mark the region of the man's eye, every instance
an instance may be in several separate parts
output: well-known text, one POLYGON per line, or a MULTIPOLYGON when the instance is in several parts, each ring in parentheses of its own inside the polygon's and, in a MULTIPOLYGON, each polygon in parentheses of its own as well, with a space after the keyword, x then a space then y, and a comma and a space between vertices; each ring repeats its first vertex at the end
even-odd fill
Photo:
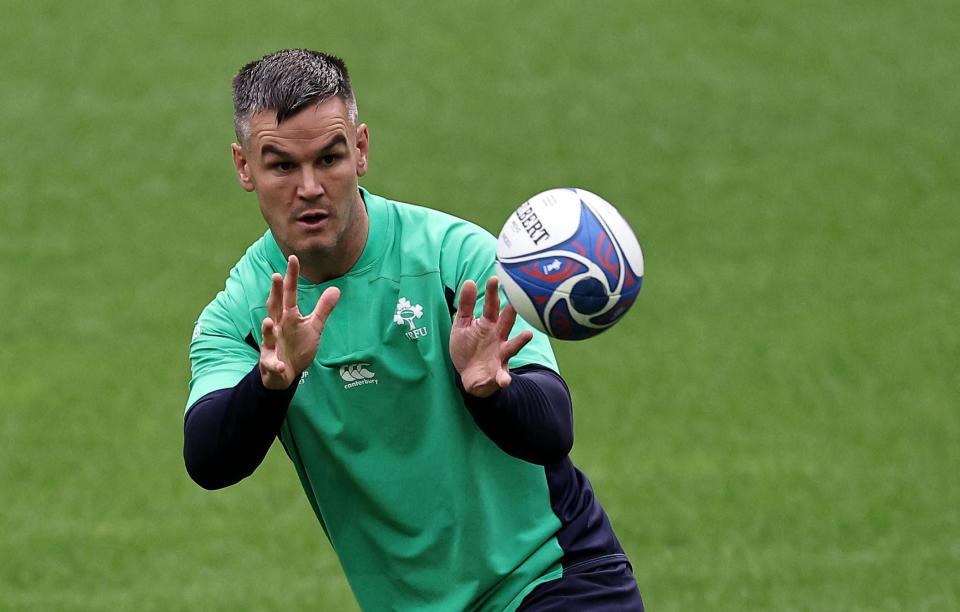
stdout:
POLYGON ((325 155, 320 158, 320 163, 324 166, 331 166, 337 162, 338 156, 331 154, 325 155))
POLYGON ((275 163, 271 165, 273 169, 277 170, 281 172, 287 172, 292 171, 294 167, 293 163, 286 161, 275 162, 275 163))

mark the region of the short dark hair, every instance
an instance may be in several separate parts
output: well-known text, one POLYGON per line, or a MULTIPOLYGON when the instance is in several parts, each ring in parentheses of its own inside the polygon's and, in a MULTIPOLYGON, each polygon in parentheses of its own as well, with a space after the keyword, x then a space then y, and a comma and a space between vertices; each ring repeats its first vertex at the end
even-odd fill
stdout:
POLYGON ((357 108, 346 65, 343 60, 338 57, 306 49, 284 49, 265 56, 242 67, 233 79, 234 126, 239 143, 244 144, 249 136, 249 120, 251 115, 263 111, 276 111, 278 124, 309 106, 337 97, 344 101, 351 121, 355 124, 358 118, 357 108))

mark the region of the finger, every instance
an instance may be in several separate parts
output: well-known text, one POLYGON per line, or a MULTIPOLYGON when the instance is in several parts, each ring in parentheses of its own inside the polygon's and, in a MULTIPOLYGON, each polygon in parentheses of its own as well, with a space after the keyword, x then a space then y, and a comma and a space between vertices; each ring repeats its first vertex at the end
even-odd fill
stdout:
POLYGON ((486 290, 484 298, 483 317, 488 320, 494 322, 498 321, 500 306, 500 302, 498 288, 498 280, 496 276, 491 276, 486 283, 486 290))
POLYGON ((472 321, 477 298, 477 287, 473 280, 466 280, 461 287, 456 316, 456 322, 462 324, 468 324, 472 321))
POLYGON ((262 329, 262 336, 261 353, 259 363, 260 370, 265 384, 272 388, 276 385, 279 385, 274 388, 281 388, 285 386, 283 374, 286 372, 286 366, 278 357, 276 351, 276 327, 274 323, 269 317, 263 320, 262 329))
POLYGON ((273 321, 269 316, 262 321, 262 343, 261 350, 265 349, 271 351, 275 350, 276 346, 276 327, 273 321))
POLYGON ((286 371, 286 367, 284 363, 274 357, 267 357, 261 358, 260 365, 261 378, 265 387, 277 390, 287 388, 289 384, 284 375, 286 371))
POLYGON ((313 312, 312 317, 315 325, 319 323, 319 329, 322 329, 339 299, 341 294, 340 288, 330 287, 323 292, 318 301, 313 312))
POLYGON ((271 288, 267 300, 266 305, 268 316, 275 321, 279 321, 281 317, 282 293, 282 288, 283 276, 278 273, 274 273, 271 278, 271 288))
POLYGON ((504 388, 510 385, 512 381, 512 378, 509 372, 506 368, 501 368, 498 372, 496 376, 496 383, 500 388, 504 388))
POLYGON ((507 340, 514 325, 517 317, 516 310, 508 303, 503 310, 497 323, 497 329, 498 335, 501 340, 507 340))
POLYGON ((529 330, 525 330, 503 344, 501 350, 501 354, 504 361, 507 361, 518 353, 533 337, 533 332, 529 330))
POLYGON ((288 259, 288 264, 286 274, 283 280, 283 310, 297 309, 297 286, 299 275, 299 263, 298 259, 295 255, 291 255, 288 259))
POLYGON ((270 354, 262 357, 260 361, 260 365, 261 371, 269 375, 282 378, 282 376, 286 370, 286 364, 279 359, 274 355, 270 354))

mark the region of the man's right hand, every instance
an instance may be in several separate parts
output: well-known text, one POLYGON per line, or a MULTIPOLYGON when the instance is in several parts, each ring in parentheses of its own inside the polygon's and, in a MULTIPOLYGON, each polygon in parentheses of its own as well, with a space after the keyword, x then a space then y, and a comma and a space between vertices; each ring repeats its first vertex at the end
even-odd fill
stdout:
POLYGON ((288 257, 287 275, 273 274, 271 290, 266 303, 268 315, 262 322, 262 343, 259 364, 260 373, 264 386, 269 389, 279 390, 288 388, 313 361, 318 349, 321 335, 329 316, 340 297, 340 290, 333 287, 327 288, 320 297, 312 313, 305 317, 301 315, 297 302, 297 286, 299 275, 299 261, 295 255, 288 257))

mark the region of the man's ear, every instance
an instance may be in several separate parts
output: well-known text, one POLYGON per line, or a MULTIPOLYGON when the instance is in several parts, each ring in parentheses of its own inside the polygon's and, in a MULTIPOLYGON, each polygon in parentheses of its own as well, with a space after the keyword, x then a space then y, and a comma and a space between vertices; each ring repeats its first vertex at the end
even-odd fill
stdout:
POLYGON ((361 177, 366 174, 368 167, 369 143, 369 132, 367 124, 361 124, 357 126, 356 145, 358 150, 357 169, 357 176, 361 177))
POLYGON ((233 162, 237 173, 239 183, 245 191, 250 192, 255 191, 255 185, 249 171, 249 164, 241 145, 234 143, 231 146, 233 162))

